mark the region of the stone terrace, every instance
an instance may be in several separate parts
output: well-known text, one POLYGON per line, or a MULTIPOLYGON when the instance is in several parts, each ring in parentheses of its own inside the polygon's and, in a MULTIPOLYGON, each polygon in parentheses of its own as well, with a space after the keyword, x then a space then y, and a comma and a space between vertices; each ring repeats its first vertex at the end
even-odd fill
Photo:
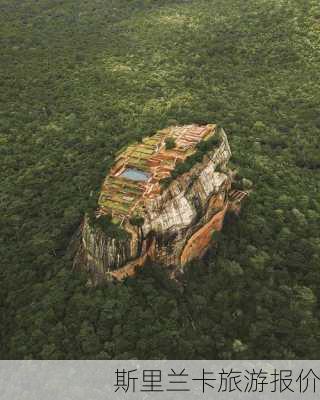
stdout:
POLYGON ((212 124, 203 126, 194 125, 178 126, 167 128, 158 132, 154 135, 143 139, 142 143, 131 145, 117 156, 115 164, 106 178, 102 186, 99 201, 99 207, 97 211, 98 216, 111 214, 114 221, 122 223, 140 209, 144 207, 144 202, 148 199, 154 198, 161 194, 160 180, 170 176, 177 163, 182 162, 196 151, 196 146, 201 140, 206 140, 214 134, 217 130, 217 126, 212 124), (175 139, 176 146, 172 149, 166 149, 165 141, 168 137, 175 139), (135 180, 122 176, 125 171, 130 177, 130 171, 133 176, 137 177, 142 176, 141 180, 135 180))

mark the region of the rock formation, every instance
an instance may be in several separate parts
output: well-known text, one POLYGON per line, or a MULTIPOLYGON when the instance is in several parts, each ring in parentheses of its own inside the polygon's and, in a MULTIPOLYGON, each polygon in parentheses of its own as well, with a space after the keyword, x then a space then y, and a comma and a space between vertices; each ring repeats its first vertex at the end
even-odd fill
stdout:
POLYGON ((130 146, 118 155, 113 167, 103 183, 97 209, 94 218, 85 217, 81 227, 81 241, 74 263, 76 268, 83 268, 90 273, 93 283, 112 278, 120 280, 135 273, 136 269, 143 265, 147 258, 182 271, 186 263, 203 255, 210 244, 213 232, 221 230, 225 215, 228 210, 238 211, 240 202, 247 193, 232 189, 233 173, 228 167, 231 152, 226 134, 222 128, 212 124, 203 126, 194 125, 171 127, 158 132, 153 136, 145 138, 141 143, 130 146))

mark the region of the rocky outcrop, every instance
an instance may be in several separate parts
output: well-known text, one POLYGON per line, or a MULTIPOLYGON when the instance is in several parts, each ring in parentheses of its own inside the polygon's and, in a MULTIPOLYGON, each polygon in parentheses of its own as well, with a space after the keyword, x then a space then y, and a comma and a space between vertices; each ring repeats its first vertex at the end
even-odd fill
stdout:
MULTIPOLYGON (((216 126, 210 125, 211 130, 209 134, 204 133, 205 139, 201 135, 201 140, 207 140, 206 135, 219 135, 219 141, 214 147, 206 152, 201 161, 196 163, 186 172, 176 177, 167 188, 154 193, 154 186, 159 183, 154 180, 154 173, 150 173, 151 178, 145 186, 137 203, 132 202, 132 208, 119 217, 119 212, 124 206, 133 192, 132 182, 128 182, 127 192, 122 188, 117 190, 113 203, 107 198, 108 204, 115 205, 115 215, 121 219, 120 226, 130 235, 125 238, 111 237, 95 224, 90 223, 89 218, 85 218, 81 230, 81 244, 74 265, 89 271, 94 282, 107 278, 122 279, 133 274, 138 267, 142 266, 147 258, 154 260, 166 266, 173 266, 177 269, 183 270, 184 265, 195 258, 202 256, 210 245, 212 233, 222 228, 225 213, 234 206, 233 201, 228 198, 232 184, 232 172, 227 168, 231 153, 227 137, 222 128, 218 131, 216 126), (135 224, 132 220, 132 215, 138 215, 141 223, 135 224), (120 205, 119 200, 120 192, 125 200, 120 205), (153 195, 148 195, 152 186, 153 195)), ((190 136, 190 132, 200 132, 200 128, 192 125, 187 133, 173 136, 181 141, 188 137, 197 138, 196 134, 190 136)), ((168 131, 161 140, 156 154, 163 149, 163 142, 168 135, 168 131)), ((172 154, 168 151, 163 150, 163 155, 172 154)), ((139 181, 136 188, 141 188, 139 181)), ((187 152, 191 153, 189 145, 187 152)), ((131 165, 130 160, 127 165, 131 165)))

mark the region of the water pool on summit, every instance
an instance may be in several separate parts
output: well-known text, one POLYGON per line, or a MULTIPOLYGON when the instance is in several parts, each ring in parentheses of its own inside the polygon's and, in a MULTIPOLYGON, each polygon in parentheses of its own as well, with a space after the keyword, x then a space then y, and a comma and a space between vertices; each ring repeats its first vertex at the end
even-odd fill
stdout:
POLYGON ((148 181, 148 180, 151 176, 151 174, 146 172, 141 171, 137 169, 130 168, 126 168, 119 176, 120 177, 127 178, 127 179, 135 181, 148 181))

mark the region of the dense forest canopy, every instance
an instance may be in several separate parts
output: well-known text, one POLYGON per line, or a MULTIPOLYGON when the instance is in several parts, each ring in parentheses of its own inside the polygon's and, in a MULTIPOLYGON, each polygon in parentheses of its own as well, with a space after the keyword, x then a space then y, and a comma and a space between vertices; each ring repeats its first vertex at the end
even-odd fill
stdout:
POLYGON ((320 147, 320 5, 314 0, 0 0, 1 82, 0 100, 1 204, 0 333, 1 358, 181 358, 320 358, 320 193, 319 189, 320 147), (106 284, 98 288, 85 288, 86 276, 72 272, 68 244, 90 204, 117 151, 125 145, 173 123, 203 122, 219 123, 227 131, 233 154, 233 161, 240 173, 254 183, 254 192, 246 202, 240 218, 230 218, 205 260, 192 263, 187 269, 182 286, 170 281, 160 266, 147 265, 138 276, 121 284, 106 284))

